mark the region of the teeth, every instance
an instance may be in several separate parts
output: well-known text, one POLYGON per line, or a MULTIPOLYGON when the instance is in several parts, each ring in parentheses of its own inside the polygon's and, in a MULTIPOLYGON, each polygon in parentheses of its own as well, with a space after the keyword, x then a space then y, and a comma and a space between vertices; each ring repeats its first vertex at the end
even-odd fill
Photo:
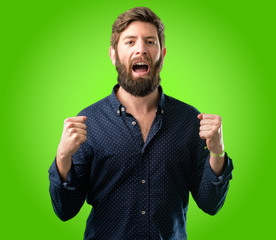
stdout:
POLYGON ((135 63, 135 65, 148 65, 146 63, 142 62, 139 62, 135 63))

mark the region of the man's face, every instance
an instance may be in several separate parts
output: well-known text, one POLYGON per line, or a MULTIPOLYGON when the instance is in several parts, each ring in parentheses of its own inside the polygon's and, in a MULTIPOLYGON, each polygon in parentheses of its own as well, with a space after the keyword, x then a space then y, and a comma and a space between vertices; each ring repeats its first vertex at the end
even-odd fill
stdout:
POLYGON ((115 53, 115 63, 118 74, 118 82, 121 87, 132 95, 142 97, 147 95, 154 91, 160 84, 160 73, 163 63, 163 58, 165 55, 165 49, 162 54, 156 28, 153 24, 138 21, 134 21, 121 33, 115 53))

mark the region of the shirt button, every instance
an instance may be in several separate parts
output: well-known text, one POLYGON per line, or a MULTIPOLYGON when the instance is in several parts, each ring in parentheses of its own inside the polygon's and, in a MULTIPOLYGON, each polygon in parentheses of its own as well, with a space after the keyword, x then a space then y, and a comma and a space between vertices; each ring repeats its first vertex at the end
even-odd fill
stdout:
POLYGON ((123 107, 122 106, 121 111, 125 111, 125 108, 123 107))
POLYGON ((144 184, 145 184, 145 180, 140 181, 144 184))
POLYGON ((140 212, 143 214, 141 215, 145 215, 145 211, 140 212))
POLYGON ((163 108, 161 111, 162 115, 164 112, 163 108))
POLYGON ((120 114, 120 110, 117 110, 117 113, 120 114))
POLYGON ((136 124, 135 120, 134 122, 133 120, 132 125, 135 126, 136 124))

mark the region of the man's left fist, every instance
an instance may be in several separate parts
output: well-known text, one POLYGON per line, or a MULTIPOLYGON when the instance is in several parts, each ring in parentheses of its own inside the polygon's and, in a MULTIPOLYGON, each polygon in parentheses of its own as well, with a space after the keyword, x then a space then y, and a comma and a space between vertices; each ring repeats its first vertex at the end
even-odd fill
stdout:
POLYGON ((224 150, 223 138, 222 129, 222 118, 218 115, 206 114, 202 113, 197 116, 197 118, 200 119, 200 128, 199 135, 201 139, 206 139, 206 144, 209 151, 218 156, 222 154, 223 154, 224 150))

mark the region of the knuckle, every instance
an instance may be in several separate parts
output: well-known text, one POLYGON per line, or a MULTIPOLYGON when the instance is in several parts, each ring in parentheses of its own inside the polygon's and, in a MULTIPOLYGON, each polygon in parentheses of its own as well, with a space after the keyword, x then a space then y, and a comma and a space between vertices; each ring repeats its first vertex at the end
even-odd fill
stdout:
POLYGON ((79 135, 75 133, 72 133, 72 137, 76 142, 79 138, 79 135))
POLYGON ((212 136, 216 134, 217 132, 217 128, 215 128, 217 127, 213 128, 211 132, 212 136))
POLYGON ((69 134, 73 134, 77 131, 73 128, 69 128, 68 130, 69 134))
POLYGON ((216 120, 219 122, 221 122, 222 119, 220 115, 216 115, 216 120))
POLYGON ((65 122, 64 127, 64 128, 68 130, 73 127, 73 123, 68 121, 69 122, 65 122))
POLYGON ((74 133, 69 133, 68 136, 71 142, 76 142, 78 139, 78 134, 74 133))
POLYGON ((67 125, 68 128, 73 128, 74 127, 74 123, 70 122, 68 122, 67 125))
POLYGON ((70 118, 66 118, 64 121, 64 125, 65 124, 69 122, 70 122, 70 118))

